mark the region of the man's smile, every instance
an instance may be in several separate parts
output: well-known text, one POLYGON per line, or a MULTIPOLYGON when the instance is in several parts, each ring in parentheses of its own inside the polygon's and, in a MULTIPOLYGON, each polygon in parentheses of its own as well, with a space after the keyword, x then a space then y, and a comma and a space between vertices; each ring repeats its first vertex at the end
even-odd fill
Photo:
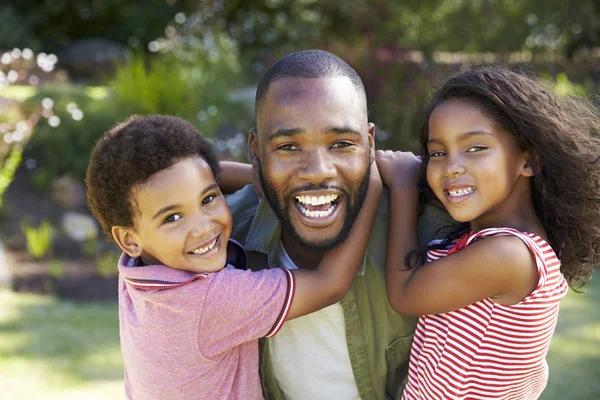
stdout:
POLYGON ((294 205, 298 215, 300 216, 300 220, 306 225, 312 227, 325 227, 330 225, 336 221, 338 216, 343 197, 339 192, 327 191, 320 191, 316 192, 305 192, 294 196, 294 205))

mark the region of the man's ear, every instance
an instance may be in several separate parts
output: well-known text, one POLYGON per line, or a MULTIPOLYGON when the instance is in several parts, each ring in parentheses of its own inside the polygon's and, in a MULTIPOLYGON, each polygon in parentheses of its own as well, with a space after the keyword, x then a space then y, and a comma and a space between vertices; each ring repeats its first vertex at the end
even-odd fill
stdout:
POLYGON ((249 155, 252 165, 256 171, 258 167, 259 157, 259 152, 258 133, 255 127, 254 127, 249 130, 248 143, 249 155))
POLYGON ((114 239, 116 243, 122 251, 126 253, 132 258, 139 257, 142 253, 142 249, 137 242, 131 229, 119 226, 113 226, 111 230, 114 239))
POLYGON ((368 140, 370 151, 370 155, 369 160, 371 164, 375 159, 375 125, 369 121, 368 126, 368 140))

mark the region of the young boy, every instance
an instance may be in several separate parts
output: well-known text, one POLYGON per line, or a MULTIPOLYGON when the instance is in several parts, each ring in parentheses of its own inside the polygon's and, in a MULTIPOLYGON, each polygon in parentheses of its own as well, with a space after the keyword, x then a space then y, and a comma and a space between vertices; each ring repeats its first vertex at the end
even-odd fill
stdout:
MULTIPOLYGON (((232 218, 224 197, 217 186, 218 162, 211 146, 192 125, 176 117, 155 115, 131 117, 104 134, 93 150, 86 177, 88 202, 109 240, 113 240, 123 251, 119 264, 119 311, 121 346, 125 367, 125 389, 128 399, 227 399, 261 399, 262 395, 258 372, 258 338, 274 336, 285 321, 313 312, 339 301, 348 290, 364 255, 382 188, 375 163, 365 203, 347 241, 328 253, 315 271, 272 269, 255 272, 245 269, 245 250, 229 239, 232 227, 232 218)), ((334 209, 341 194, 333 190, 320 203, 334 209)), ((329 211, 313 217, 326 219, 329 211)))

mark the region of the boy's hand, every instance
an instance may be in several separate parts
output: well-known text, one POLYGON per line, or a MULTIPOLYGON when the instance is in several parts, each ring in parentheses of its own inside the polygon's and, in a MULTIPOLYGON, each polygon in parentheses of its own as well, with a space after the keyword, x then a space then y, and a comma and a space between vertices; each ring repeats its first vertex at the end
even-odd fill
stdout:
POLYGON ((401 188, 399 189, 417 188, 421 173, 421 159, 410 152, 405 152, 386 150, 376 150, 376 161, 381 178, 384 184, 390 189, 401 188))

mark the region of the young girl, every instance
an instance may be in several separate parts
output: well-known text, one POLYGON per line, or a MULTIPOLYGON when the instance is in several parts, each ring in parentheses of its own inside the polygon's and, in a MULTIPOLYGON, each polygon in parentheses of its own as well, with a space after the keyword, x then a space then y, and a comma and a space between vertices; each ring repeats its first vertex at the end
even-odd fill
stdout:
MULTIPOLYGON (((107 234, 124 252, 119 262, 119 313, 121 348, 125 369, 125 389, 128 399, 262 399, 258 370, 258 338, 274 336, 285 321, 313 312, 339 301, 347 292, 364 256, 382 189, 379 175, 374 167, 365 202, 346 242, 326 254, 316 270, 285 270, 276 268, 254 272, 245 269, 245 253, 239 244, 229 240, 232 228, 232 215, 216 182, 219 166, 212 147, 192 125, 178 118, 156 115, 131 118, 107 132, 98 142, 92 154, 86 177, 89 206, 107 234)), ((330 197, 338 197, 338 193, 332 191, 330 197)))
POLYGON ((545 359, 556 324, 560 300, 567 294, 568 282, 589 279, 593 266, 600 264, 600 138, 600 119, 593 108, 575 100, 558 98, 527 77, 499 68, 470 69, 451 78, 435 94, 428 109, 421 136, 422 158, 429 187, 453 218, 462 224, 459 232, 440 243, 430 243, 424 265, 419 266, 419 253, 409 251, 416 247, 415 227, 420 159, 408 153, 377 152, 377 161, 384 183, 390 188, 392 199, 386 268, 388 298, 392 307, 400 313, 420 316, 411 351, 408 381, 402 399, 537 399, 547 384, 548 369, 545 359))

